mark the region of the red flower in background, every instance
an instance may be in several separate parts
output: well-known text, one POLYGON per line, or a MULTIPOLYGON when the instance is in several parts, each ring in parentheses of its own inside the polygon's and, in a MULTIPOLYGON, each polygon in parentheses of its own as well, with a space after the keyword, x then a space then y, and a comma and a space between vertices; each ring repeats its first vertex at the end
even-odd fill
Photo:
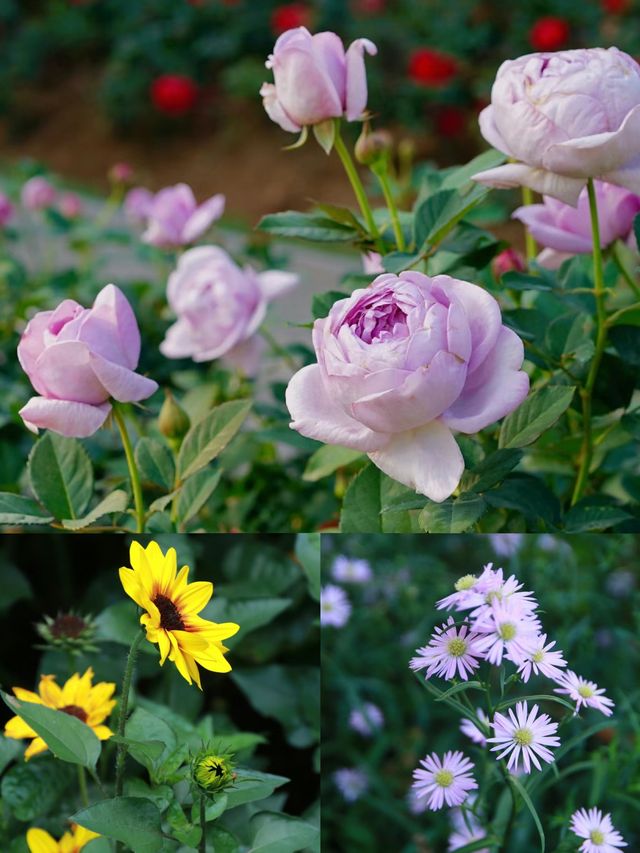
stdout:
POLYGON ((602 0, 602 4, 603 11, 609 14, 621 14, 626 12, 630 7, 630 0, 602 0))
POLYGON ((355 16, 365 16, 383 13, 386 7, 386 0, 354 0, 352 4, 352 11, 355 16))
POLYGON ((569 38, 570 34, 570 28, 567 21, 557 17, 549 16, 538 19, 533 26, 530 32, 529 37, 530 42, 534 49, 538 51, 554 51, 559 49, 565 45, 569 38))
POLYGON ((274 34, 279 35, 290 29, 304 26, 309 28, 311 21, 311 10, 302 3, 291 3, 276 8, 273 12, 271 18, 271 26, 274 34))
POLYGON ((154 80, 150 89, 152 103, 157 110, 168 115, 178 116, 189 112, 195 104, 198 96, 198 88, 192 79, 184 75, 176 74, 164 74, 154 80))
POLYGON ((454 137, 462 134, 466 131, 468 117, 466 111, 459 107, 447 105, 442 107, 436 112, 434 120, 437 132, 442 136, 447 137, 454 137))
POLYGON ((456 59, 451 55, 429 48, 418 48, 411 53, 409 60, 408 73, 410 78, 419 85, 436 87, 447 85, 456 75, 458 71, 458 64, 456 59))

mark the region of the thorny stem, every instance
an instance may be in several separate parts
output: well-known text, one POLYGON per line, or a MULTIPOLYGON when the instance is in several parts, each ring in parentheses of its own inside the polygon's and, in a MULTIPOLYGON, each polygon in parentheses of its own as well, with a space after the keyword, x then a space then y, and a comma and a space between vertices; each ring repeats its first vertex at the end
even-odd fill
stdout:
POLYGON ((136 532, 140 533, 144 532, 145 522, 145 512, 139 475, 136 464, 133 450, 127 429, 125 420, 118 404, 114 404, 113 409, 113 416, 119 430, 128 466, 134 501, 136 518, 136 532))

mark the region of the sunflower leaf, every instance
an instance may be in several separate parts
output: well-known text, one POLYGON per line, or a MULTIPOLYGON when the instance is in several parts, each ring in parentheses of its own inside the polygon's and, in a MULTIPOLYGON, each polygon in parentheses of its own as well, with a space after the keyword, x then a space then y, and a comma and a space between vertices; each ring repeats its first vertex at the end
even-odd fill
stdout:
POLYGON ((148 799, 139 797, 119 797, 95 803, 73 815, 70 820, 99 834, 122 842, 137 853, 157 853, 163 848, 163 840, 161 830, 161 815, 157 806, 148 799))

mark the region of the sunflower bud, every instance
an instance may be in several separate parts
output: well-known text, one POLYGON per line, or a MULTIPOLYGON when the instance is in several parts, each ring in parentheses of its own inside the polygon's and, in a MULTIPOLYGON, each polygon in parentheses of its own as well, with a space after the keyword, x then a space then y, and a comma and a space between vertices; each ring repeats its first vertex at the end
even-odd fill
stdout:
POLYGON ((160 411, 158 421, 158 427, 161 433, 170 440, 174 441, 179 444, 190 428, 190 418, 174 397, 170 390, 165 390, 165 400, 160 411))
POLYGON ((384 130, 370 131, 365 124, 355 146, 355 154, 356 158, 361 164, 371 166, 387 158, 392 148, 392 138, 389 132, 384 130))
POLYGON ((226 753, 220 753, 204 747, 192 760, 192 776, 195 783, 202 792, 212 795, 223 791, 233 785, 236 777, 234 770, 233 755, 226 753))
POLYGON ((66 651, 74 653, 89 652, 94 652, 98 650, 94 642, 96 631, 96 626, 91 616, 82 616, 71 611, 66 613, 59 612, 55 618, 44 616, 44 620, 35 626, 38 633, 45 643, 45 648, 66 651))

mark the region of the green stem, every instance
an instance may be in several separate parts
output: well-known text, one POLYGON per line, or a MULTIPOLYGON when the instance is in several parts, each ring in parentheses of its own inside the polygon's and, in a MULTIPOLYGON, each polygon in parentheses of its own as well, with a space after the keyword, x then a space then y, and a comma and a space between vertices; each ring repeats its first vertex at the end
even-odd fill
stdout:
POLYGON ((578 473, 571 501, 572 507, 581 498, 586 486, 593 455, 592 416, 592 399, 593 391, 606 345, 608 329, 605 306, 605 293, 601 244, 596 195, 593 180, 589 179, 587 183, 592 230, 594 287, 593 292, 596 304, 596 335, 595 350, 585 384, 580 393, 582 401, 583 439, 579 459, 578 473))
POLYGON ((82 765, 77 765, 78 775, 78 782, 80 794, 81 802, 84 807, 89 807, 89 799, 86 779, 85 770, 82 765))
POLYGON ((298 370, 298 365, 294 358, 290 354, 274 337, 263 325, 259 331, 261 335, 269 345, 274 353, 276 355, 283 358, 288 367, 294 371, 298 370))
MULTIPOLYGON (((536 258, 538 252, 536 242, 533 236, 527 228, 525 228, 525 239, 527 266, 529 267, 536 258)), ((527 206, 533 204, 534 200, 533 195, 533 191, 528 187, 522 187, 522 197, 523 205, 527 206)))
POLYGON ((385 160, 384 162, 371 167, 379 182, 391 217, 392 225, 398 251, 404 252, 406 247, 403 230, 400 222, 398 209, 392 192, 389 184, 388 175, 388 164, 385 160))
MULTIPOLYGON (((145 637, 145 633, 142 629, 137 632, 128 653, 123 678, 120 700, 120 709, 117 733, 120 738, 124 738, 128 704, 128 699, 136 660, 140 645, 145 637)), ((115 797, 119 797, 123 794, 125 759, 127 752, 127 747, 125 743, 117 743, 116 766, 115 797)))
POLYGON ((508 772, 504 767, 501 767, 502 770, 511 795, 511 811, 505 829, 502 841, 502 849, 503 853, 508 853, 509 847, 509 843, 517 808, 517 804, 515 792, 513 786, 509 783, 508 772))
POLYGON ((633 277, 622 260, 619 249, 619 243, 617 242, 612 246, 611 255, 620 273, 637 298, 640 298, 640 286, 634 281, 633 277))
POLYGON ((201 792, 200 797, 200 816, 201 836, 199 844, 199 853, 206 853, 206 815, 205 796, 201 792))
POLYGON ((373 240, 379 244, 378 248, 382 250, 380 242, 380 234, 374 219, 373 214, 367 198, 365 190, 355 165, 341 135, 339 119, 336 123, 334 146, 340 158, 350 182, 364 218, 369 233, 373 240))
POLYGON ((145 512, 139 475, 130 439, 128 433, 125 420, 118 404, 114 402, 113 411, 113 416, 119 430, 127 462, 134 499, 136 519, 136 532, 140 533, 144 532, 145 524, 145 512))
POLYGON ((640 311, 640 302, 637 302, 630 305, 624 307, 615 312, 608 317, 607 321, 607 325, 609 328, 615 325, 619 319, 626 314, 631 312, 640 311))

